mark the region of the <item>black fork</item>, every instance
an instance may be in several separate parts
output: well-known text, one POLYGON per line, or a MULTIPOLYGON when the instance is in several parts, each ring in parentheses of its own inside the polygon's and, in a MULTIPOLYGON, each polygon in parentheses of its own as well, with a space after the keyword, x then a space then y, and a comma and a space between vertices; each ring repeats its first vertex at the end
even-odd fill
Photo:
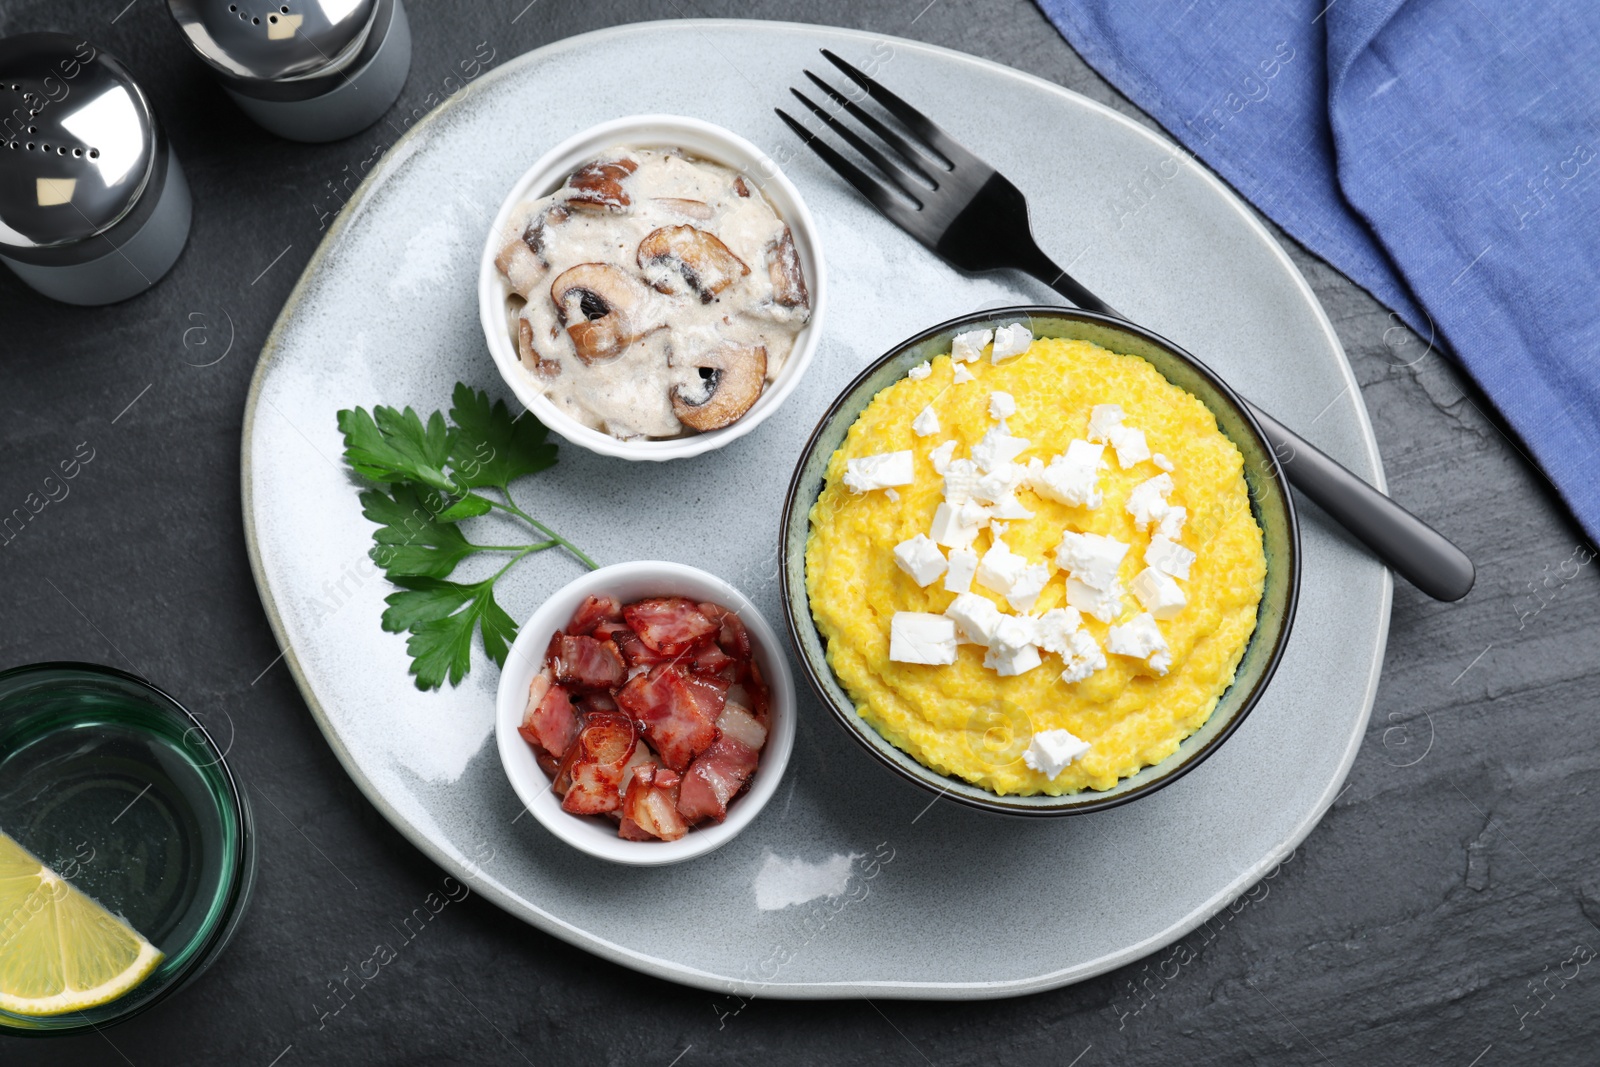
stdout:
MULTIPOLYGON (((953 267, 971 273, 1013 268, 1033 276, 1084 310, 1131 322, 1060 268, 1038 246, 1031 232, 1026 197, 1013 183, 884 86, 824 48, 822 56, 870 96, 906 131, 902 133, 807 69, 805 76, 834 104, 878 139, 876 144, 797 89, 790 91, 812 114, 888 179, 875 178, 780 108, 776 113, 810 148, 886 216, 953 267)), ((1448 539, 1254 405, 1245 400, 1290 482, 1367 546, 1383 562, 1429 596, 1448 602, 1463 598, 1472 588, 1476 572, 1469 558, 1448 539)))

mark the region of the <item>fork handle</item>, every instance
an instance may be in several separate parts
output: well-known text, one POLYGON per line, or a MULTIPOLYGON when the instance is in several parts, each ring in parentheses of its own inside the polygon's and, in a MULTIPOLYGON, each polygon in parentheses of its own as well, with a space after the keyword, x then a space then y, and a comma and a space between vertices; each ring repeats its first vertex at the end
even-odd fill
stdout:
MULTIPOLYGON (((1249 401, 1244 400, 1264 434, 1288 480, 1397 573, 1426 594, 1440 601, 1454 602, 1466 596, 1475 582, 1475 569, 1469 557, 1443 535, 1249 401)), ((1083 309, 1131 322, 1068 275, 1037 249, 1019 267, 1083 309)))
POLYGON ((1465 597, 1474 585, 1475 569, 1471 559, 1446 537, 1247 400, 1246 401, 1291 483, 1376 554, 1384 563, 1430 597, 1451 603, 1465 597))

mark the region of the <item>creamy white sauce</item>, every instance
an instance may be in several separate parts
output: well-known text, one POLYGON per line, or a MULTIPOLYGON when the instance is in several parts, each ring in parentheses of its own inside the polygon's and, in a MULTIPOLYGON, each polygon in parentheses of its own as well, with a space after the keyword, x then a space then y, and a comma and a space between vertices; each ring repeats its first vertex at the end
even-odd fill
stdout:
POLYGON ((676 387, 688 403, 698 403, 709 392, 695 355, 727 345, 765 347, 767 383, 779 374, 809 314, 809 307, 778 304, 768 266, 770 251, 784 237, 785 225, 755 184, 726 167, 666 150, 617 148, 596 158, 602 160, 627 159, 638 165, 620 184, 631 202, 619 212, 566 209, 566 219, 545 225, 541 248, 544 261, 518 247, 529 224, 548 208, 585 195, 565 185, 549 196, 519 203, 502 234, 509 328, 516 344, 522 318, 531 325, 533 347, 546 365, 544 374, 525 360, 521 371, 563 412, 583 424, 620 438, 671 437, 693 432, 674 416, 671 394, 676 387), (610 264, 642 283, 646 296, 642 318, 666 324, 626 346, 619 354, 592 362, 582 360, 551 296, 551 282, 571 267, 588 263, 610 264), (639 266, 639 243, 659 228, 691 225, 716 237, 749 269, 706 303, 677 275, 658 266, 647 269, 639 266), (650 287, 657 282, 678 289, 670 295, 650 287), (548 374, 551 362, 559 365, 559 374, 548 374), (528 296, 520 307, 518 290, 528 296))

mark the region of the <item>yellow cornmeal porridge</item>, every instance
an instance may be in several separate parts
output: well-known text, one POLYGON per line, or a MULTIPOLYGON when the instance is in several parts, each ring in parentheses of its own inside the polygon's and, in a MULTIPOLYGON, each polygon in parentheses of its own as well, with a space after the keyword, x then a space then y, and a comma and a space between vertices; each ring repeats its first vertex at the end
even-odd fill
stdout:
MULTIPOLYGON (((830 461, 824 490, 810 513, 806 582, 813 617, 827 642, 827 658, 867 722, 883 736, 924 764, 1001 794, 1068 794, 1085 788, 1104 789, 1173 753, 1184 738, 1203 725, 1229 684, 1255 626, 1266 571, 1262 535, 1250 510, 1242 457, 1201 401, 1165 380, 1148 362, 1080 341, 1039 339, 1022 354, 995 366, 987 356, 958 365, 976 378, 956 385, 951 357, 939 356, 923 379, 906 378, 881 391, 861 414, 830 461), (1188 509, 1179 543, 1198 554, 1182 587, 1188 604, 1158 625, 1170 649, 1171 667, 1163 677, 1146 661, 1106 652, 1106 666, 1074 684, 1062 680, 1062 660, 1047 654, 1041 666, 1010 677, 984 667, 985 648, 963 642, 952 665, 924 665, 890 660, 891 619, 896 612, 942 613, 957 597, 937 580, 922 588, 893 559, 896 545, 927 531, 944 489, 929 453, 952 438, 959 458, 997 424, 990 410, 990 395, 998 389, 1014 396, 1017 411, 1006 420, 1010 433, 1031 442, 1017 463, 1036 457, 1046 462, 1085 435, 1094 405, 1120 404, 1128 426, 1144 430, 1150 452, 1171 461, 1171 503, 1188 509), (889 491, 853 492, 843 484, 848 460, 909 448, 914 458, 914 482, 889 491), (1052 780, 1021 758, 1032 733, 1061 728, 1093 746, 1052 780), (941 428, 927 437, 914 433, 911 422, 931 404, 941 428)), ((1093 510, 1045 499, 1025 486, 1015 495, 1035 518, 1009 522, 1003 541, 1031 563, 1051 562, 1051 577, 1031 611, 1036 614, 1065 605, 1065 576, 1052 562, 1065 529, 1107 535, 1131 545, 1117 572, 1126 592, 1117 622, 1125 624, 1144 610, 1131 591, 1156 525, 1142 531, 1124 505, 1133 487, 1163 472, 1150 458, 1124 470, 1109 446, 1098 478, 1103 502, 1093 510)), ((1104 649, 1109 625, 1084 612, 1081 625, 1104 649)), ((970 590, 1016 615, 1004 599, 974 582, 970 590)), ((981 555, 993 541, 986 529, 972 546, 981 555)))

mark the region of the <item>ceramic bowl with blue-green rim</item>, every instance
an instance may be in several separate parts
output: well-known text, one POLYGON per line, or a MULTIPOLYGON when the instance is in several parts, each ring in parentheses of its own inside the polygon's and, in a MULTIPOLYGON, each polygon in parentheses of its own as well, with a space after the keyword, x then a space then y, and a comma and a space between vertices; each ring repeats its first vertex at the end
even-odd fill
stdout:
POLYGON ((986 811, 1025 816, 1065 816, 1107 809, 1150 795, 1198 765, 1226 741, 1257 703, 1279 663, 1292 626, 1299 590, 1299 532, 1294 504, 1285 475, 1261 429, 1240 397, 1205 365, 1173 343, 1132 323, 1076 309, 1021 306, 976 312, 936 325, 901 343, 866 368, 842 392, 821 419, 802 452, 788 490, 781 525, 780 570, 786 621, 805 675, 846 732, 890 770, 938 795, 986 811), (1255 629, 1230 684, 1204 725, 1183 741, 1175 753, 1104 790, 1085 790, 1069 795, 1001 795, 928 768, 878 734, 866 721, 826 660, 826 642, 813 620, 806 589, 805 568, 810 512, 823 487, 828 463, 856 419, 880 391, 903 378, 912 367, 950 351, 955 334, 1019 323, 1027 324, 1034 337, 1085 340, 1114 352, 1144 358, 1170 382, 1195 396, 1213 412, 1220 430, 1241 452, 1252 511, 1264 537, 1266 576, 1255 629))
POLYGON ((127 672, 92 664, 54 661, 0 671, 0 828, 46 865, 155 944, 165 957, 144 980, 117 999, 80 1011, 30 1016, 0 1009, 0 1035, 45 1036, 87 1033, 139 1015, 193 982, 227 947, 247 908, 257 870, 253 820, 247 797, 225 762, 234 735, 231 720, 221 721, 220 742, 198 717, 161 689, 127 672))

